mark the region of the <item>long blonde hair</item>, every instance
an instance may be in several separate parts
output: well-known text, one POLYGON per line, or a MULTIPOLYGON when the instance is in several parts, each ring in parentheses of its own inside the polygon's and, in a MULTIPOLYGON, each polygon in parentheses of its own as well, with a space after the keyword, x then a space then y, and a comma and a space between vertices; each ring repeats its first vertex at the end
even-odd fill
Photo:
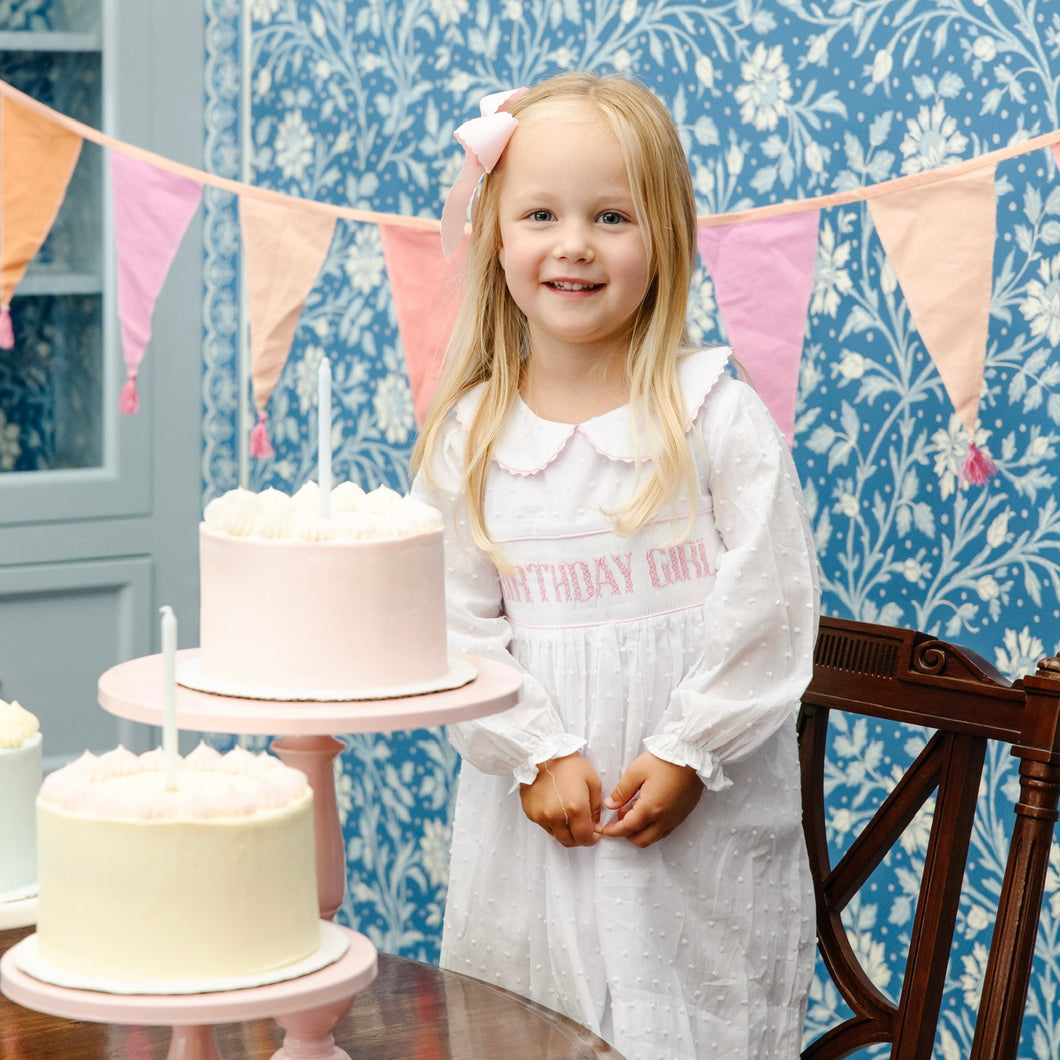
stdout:
MULTIPOLYGON (((685 432, 685 411, 677 375, 677 358, 689 348, 685 324, 688 296, 696 261, 695 199, 687 163, 673 119, 659 100, 645 87, 621 75, 563 74, 542 82, 509 106, 517 120, 543 106, 553 109, 557 103, 590 104, 617 138, 625 161, 639 225, 646 238, 650 283, 633 323, 626 368, 637 450, 652 462, 626 504, 610 515, 619 534, 633 533, 686 492, 691 503, 696 491, 695 469, 685 432)), ((444 422, 460 397, 481 384, 482 397, 468 431, 464 477, 470 527, 475 542, 500 560, 485 523, 484 500, 487 475, 495 445, 526 373, 529 350, 527 321, 510 296, 498 255, 501 239, 498 205, 504 176, 504 158, 484 180, 472 219, 472 231, 465 267, 465 293, 454 327, 438 387, 413 453, 412 466, 428 475, 444 422)))

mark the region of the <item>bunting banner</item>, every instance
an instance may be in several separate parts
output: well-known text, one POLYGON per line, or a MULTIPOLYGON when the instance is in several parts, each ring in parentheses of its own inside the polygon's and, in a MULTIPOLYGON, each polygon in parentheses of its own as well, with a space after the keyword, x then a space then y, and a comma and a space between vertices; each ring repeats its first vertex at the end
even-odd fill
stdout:
POLYGON ((883 247, 899 281, 914 323, 939 373, 958 417, 969 435, 969 448, 961 476, 981 485, 997 467, 978 447, 975 440, 988 334, 996 228, 996 196, 993 167, 955 175, 946 180, 907 188, 870 199, 868 205, 883 247))
POLYGON ((137 384, 138 370, 151 335, 151 322, 155 305, 181 241, 202 197, 202 184, 118 152, 111 152, 111 181, 118 280, 118 308, 124 360, 127 376, 119 402, 120 411, 129 414, 137 412, 139 407, 137 384))
POLYGON ((54 223, 80 153, 82 138, 13 99, 5 97, 0 100, 0 348, 11 349, 14 343, 9 311, 10 301, 30 262, 36 255, 54 223))
POLYGON ((444 254, 438 234, 434 231, 382 224, 380 232, 409 379, 416 425, 421 428, 433 395, 462 294, 459 260, 451 263, 444 254))
MULTIPOLYGON (((325 260, 337 218, 379 225, 418 425, 430 403, 460 296, 459 267, 450 267, 441 252, 438 220, 369 211, 296 197, 200 171, 123 142, 57 112, 0 80, 0 347, 12 345, 8 303, 54 222, 85 139, 111 150, 119 308, 127 379, 119 406, 125 411, 136 410, 136 377, 150 337, 153 308, 205 185, 238 196, 250 331, 250 382, 259 421, 249 435, 252 455, 270 454, 264 407, 280 378, 303 306, 325 260)), ((698 219, 699 250, 714 282, 720 316, 735 351, 791 443, 799 363, 813 277, 820 210, 858 202, 866 204, 920 334, 968 436, 969 450, 962 476, 965 482, 984 483, 994 467, 975 442, 987 340, 997 206, 993 175, 999 162, 1047 147, 1060 163, 1060 128, 973 158, 877 184, 698 219)))
POLYGON ((791 446, 794 441, 795 402, 802 349, 817 252, 819 211, 815 210, 762 220, 698 229, 698 248, 712 279, 720 315, 734 353, 791 446))
POLYGON ((334 233, 335 217, 244 196, 239 199, 239 213, 244 253, 251 353, 251 386, 258 419, 250 438, 250 454, 258 458, 274 455, 267 433, 265 406, 275 387, 288 356, 297 324, 307 297, 323 264, 334 233))

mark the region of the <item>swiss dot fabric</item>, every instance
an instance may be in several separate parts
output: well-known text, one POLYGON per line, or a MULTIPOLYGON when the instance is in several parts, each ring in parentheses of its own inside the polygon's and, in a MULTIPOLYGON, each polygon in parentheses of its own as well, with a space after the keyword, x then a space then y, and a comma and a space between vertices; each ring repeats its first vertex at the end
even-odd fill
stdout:
POLYGON ((576 426, 543 421, 518 401, 497 448, 487 490, 487 525, 510 565, 503 575, 471 542, 458 485, 467 423, 478 395, 469 393, 448 425, 433 470, 438 489, 419 476, 413 492, 444 512, 451 650, 514 661, 527 675, 519 705, 500 714, 450 727, 450 737, 462 756, 442 950, 443 965, 517 991, 570 1016, 610 1040, 628 1060, 796 1058, 813 964, 814 903, 802 835, 794 713, 811 673, 819 594, 812 540, 790 454, 765 408, 750 388, 726 374, 727 348, 690 354, 679 369, 701 487, 691 531, 674 543, 688 510, 625 538, 614 533, 605 515, 630 493, 638 465, 626 407, 576 426), (605 838, 592 848, 565 849, 523 816, 517 786, 536 777, 536 763, 580 750, 599 772, 605 795, 641 752, 696 768, 707 789, 693 813, 667 838, 642 851, 624 840, 605 838))

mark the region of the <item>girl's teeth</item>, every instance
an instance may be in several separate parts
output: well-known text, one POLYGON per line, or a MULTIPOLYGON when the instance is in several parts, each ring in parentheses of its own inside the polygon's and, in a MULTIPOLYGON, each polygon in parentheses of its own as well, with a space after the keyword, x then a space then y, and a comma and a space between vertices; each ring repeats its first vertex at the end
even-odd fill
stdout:
POLYGON ((579 291, 596 288, 597 284, 589 283, 578 283, 554 282, 550 285, 557 289, 572 291, 579 291))

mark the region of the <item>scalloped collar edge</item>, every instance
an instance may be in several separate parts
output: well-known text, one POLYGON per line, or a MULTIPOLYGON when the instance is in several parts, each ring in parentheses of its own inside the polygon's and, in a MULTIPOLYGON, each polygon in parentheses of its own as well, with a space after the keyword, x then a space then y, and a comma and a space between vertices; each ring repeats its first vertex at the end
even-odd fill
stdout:
MULTIPOLYGON (((581 434, 600 455, 611 460, 632 462, 636 459, 630 427, 630 405, 622 406, 580 424, 567 424, 541 419, 517 396, 493 453, 493 461, 511 474, 530 475, 540 472, 556 460, 576 434, 581 434)), ((685 403, 686 418, 685 429, 690 429, 710 392, 728 364, 732 351, 727 345, 696 350, 678 361, 678 377, 685 403)), ((455 406, 456 417, 464 431, 468 429, 481 399, 481 385, 463 396, 455 406)))

